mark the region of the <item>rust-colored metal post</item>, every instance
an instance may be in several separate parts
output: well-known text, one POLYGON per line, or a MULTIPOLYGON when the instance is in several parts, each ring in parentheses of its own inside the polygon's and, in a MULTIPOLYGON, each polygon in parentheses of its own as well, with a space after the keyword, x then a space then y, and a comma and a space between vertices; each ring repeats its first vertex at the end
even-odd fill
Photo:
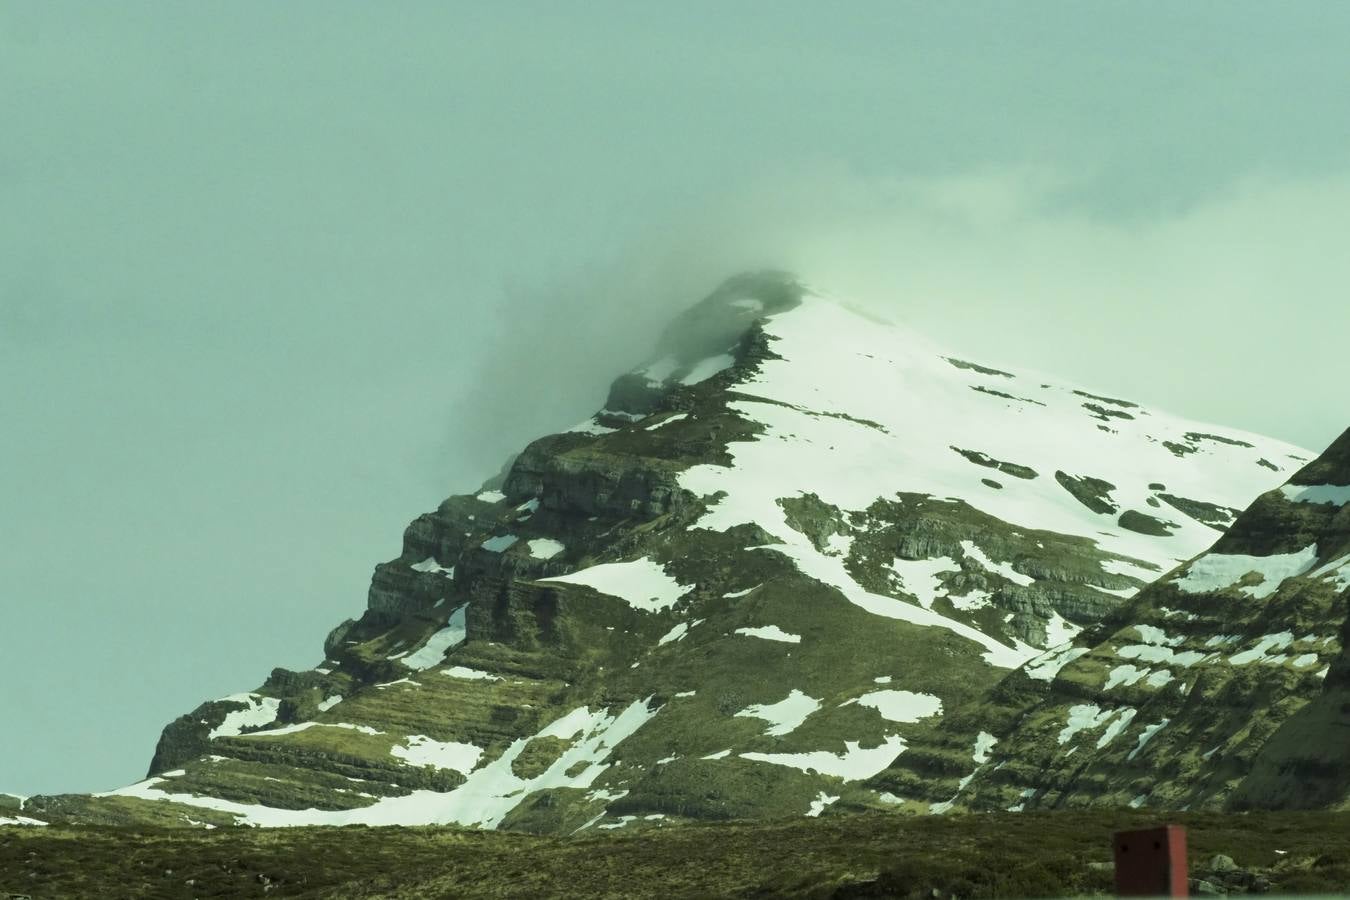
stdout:
POLYGON ((1149 829, 1117 832, 1113 839, 1116 894, 1121 897, 1188 897, 1187 841, 1185 826, 1167 825, 1149 829))

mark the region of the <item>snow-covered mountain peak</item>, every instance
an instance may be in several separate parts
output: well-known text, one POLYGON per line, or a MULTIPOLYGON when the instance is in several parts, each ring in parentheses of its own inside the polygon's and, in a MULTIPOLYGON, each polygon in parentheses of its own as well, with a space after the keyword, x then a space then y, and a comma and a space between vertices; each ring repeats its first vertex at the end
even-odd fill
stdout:
POLYGON ((83 821, 181 816, 211 824, 448 823, 556 832, 655 827, 677 820, 821 814, 830 803, 866 805, 946 791, 945 775, 988 757, 1009 719, 946 733, 1014 669, 1031 659, 1039 686, 1087 649, 1053 650, 1115 615, 1139 588, 1209 546, 1250 499, 1280 484, 1307 453, 1278 441, 1193 422, 1027 372, 993 368, 778 272, 738 275, 676 319, 660 338, 651 363, 617 378, 601 411, 572 430, 536 440, 477 494, 449 498, 408 526, 399 558, 377 565, 364 615, 331 631, 322 666, 306 672, 275 671, 259 690, 207 703, 165 728, 147 781, 98 798, 34 798, 33 810, 83 821), (898 759, 913 760, 923 782, 880 794, 867 783, 898 759), (929 741, 931 734, 958 745, 959 765, 929 741))
POLYGON ((1204 548, 1251 498, 1253 486, 1271 486, 1311 456, 1299 447, 1241 431, 1189 421, 1124 400, 1102 396, 1034 374, 1000 370, 963 359, 904 326, 882 323, 836 299, 805 291, 799 304, 761 319, 771 356, 728 388, 736 394, 731 407, 766 430, 755 440, 730 444, 734 467, 700 466, 685 473, 681 483, 698 494, 727 493, 699 524, 720 529, 742 522, 773 521, 779 499, 809 493, 843 509, 860 510, 876 498, 902 492, 958 499, 1007 523, 1091 538, 1107 551, 1167 569, 1204 548))

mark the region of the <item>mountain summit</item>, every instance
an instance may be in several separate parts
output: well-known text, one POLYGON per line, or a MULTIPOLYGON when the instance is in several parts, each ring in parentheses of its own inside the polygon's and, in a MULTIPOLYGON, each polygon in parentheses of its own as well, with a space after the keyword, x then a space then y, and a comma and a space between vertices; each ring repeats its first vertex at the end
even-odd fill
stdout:
POLYGON ((1039 686, 1026 702, 1055 702, 1070 664, 1087 665, 1083 635, 1102 633, 1139 589, 1206 551, 1253 499, 1283 482, 1311 455, 1276 440, 1192 422, 1035 375, 972 362, 776 272, 735 277, 671 324, 650 363, 617 379, 603 410, 571 430, 535 441, 477 494, 450 498, 408 526, 401 557, 375 567, 366 613, 329 634, 323 665, 306 672, 275 670, 260 689, 209 702, 165 728, 146 781, 105 795, 32 798, 25 814, 90 821, 150 820, 226 824, 452 823, 554 832, 651 827, 687 820, 821 814, 829 806, 899 805, 925 811, 971 770, 1017 742, 1004 717, 984 730, 993 692, 1013 676, 1039 686))

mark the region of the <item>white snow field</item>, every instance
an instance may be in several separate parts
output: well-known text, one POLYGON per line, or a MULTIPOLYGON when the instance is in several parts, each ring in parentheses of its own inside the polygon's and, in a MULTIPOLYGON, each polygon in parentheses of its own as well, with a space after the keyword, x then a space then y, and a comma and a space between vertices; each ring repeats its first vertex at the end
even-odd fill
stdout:
MULTIPOLYGON (((819 293, 808 293, 799 307, 767 318, 763 326, 775 355, 734 388, 740 395, 730 406, 764 428, 754 439, 730 443, 731 465, 697 465, 680 475, 681 486, 709 499, 710 507, 696 527, 720 531, 752 522, 783 543, 767 547, 791 558, 804 573, 839 590, 851 602, 877 615, 948 629, 981 645, 990 664, 1013 669, 1048 649, 1006 644, 930 608, 941 591, 937 576, 955 566, 951 559, 896 560, 891 567, 914 603, 866 591, 849 575, 839 554, 822 552, 790 525, 778 500, 812 494, 844 511, 863 510, 876 500, 906 492, 962 501, 1009 524, 1090 538, 1105 552, 1140 561, 1112 560, 1103 570, 1151 581, 1210 546, 1218 532, 1172 509, 1160 514, 1176 524, 1167 537, 1139 534, 1117 524, 1119 511, 1151 509, 1159 484, 1174 495, 1237 509, 1286 480, 1310 455, 1300 448, 1246 432, 1182 420, 1165 413, 1079 391, 1031 372, 982 372, 905 327, 881 323, 819 293), (1091 511, 1056 481, 1055 472, 1109 481, 1116 513, 1091 511), (1035 478, 1010 477, 970 462, 954 446, 1035 470, 1035 478), (1004 488, 991 491, 982 481, 994 475, 1004 488), (1180 456, 1164 443, 1184 448, 1180 456)), ((1033 580, 968 540, 963 552, 983 567, 1023 585, 1033 580)), ((986 598, 975 593, 965 598, 966 608, 978 608, 986 598)))
POLYGON ((600 564, 566 575, 542 579, 540 581, 586 585, 601 593, 620 598, 637 609, 655 612, 671 607, 685 594, 692 589, 694 585, 682 585, 666 573, 660 564, 644 557, 634 561, 600 564))
POLYGON ((222 700, 247 704, 247 709, 228 712, 221 724, 209 733, 208 737, 212 739, 222 736, 238 736, 247 728, 257 728, 271 723, 275 720, 279 710, 280 701, 273 698, 264 697, 253 693, 243 693, 221 698, 222 700))
POLYGON ((425 670, 440 664, 449 649, 463 642, 468 634, 465 625, 466 607, 462 606, 451 613, 446 627, 432 634, 420 648, 403 658, 403 664, 414 670, 425 670))

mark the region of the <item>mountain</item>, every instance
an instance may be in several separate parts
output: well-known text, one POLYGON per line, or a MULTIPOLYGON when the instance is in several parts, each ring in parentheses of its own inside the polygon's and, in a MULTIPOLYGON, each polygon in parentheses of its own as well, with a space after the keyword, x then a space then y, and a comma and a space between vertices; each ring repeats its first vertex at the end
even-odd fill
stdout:
MULTIPOLYGON (((1210 547, 1254 497, 1285 481, 1310 455, 1276 440, 1197 423, 1042 377, 967 360, 782 273, 736 276, 670 324, 649 364, 616 379, 604 409, 569 431, 536 440, 476 494, 450 498, 408 526, 400 558, 376 566, 365 614, 328 635, 323 664, 305 673, 276 669, 259 689, 208 702, 165 728, 145 781, 104 795, 29 798, 23 814, 56 820, 220 824, 452 823, 558 833, 661 826, 681 821, 804 815, 878 805, 925 811, 960 788, 999 804, 1041 770, 1012 759, 986 787, 960 782, 994 753, 1019 744, 1017 711, 1052 701, 1090 656, 1086 646, 1046 652, 1103 632, 1139 589, 1210 547)), ((1170 619, 1159 648, 1179 634, 1170 619)))
MULTIPOLYGON (((1057 650, 1005 679, 983 708, 971 708, 962 723, 944 723, 929 735, 930 745, 953 751, 982 733, 986 750, 979 759, 966 758, 962 780, 937 809, 1046 809, 1100 805, 1205 810, 1317 808, 1350 809, 1350 634, 1350 431, 1282 486, 1259 497, 1209 549, 1143 590, 1130 604, 1079 636, 1077 644, 1057 650)), ((933 779, 902 760, 876 786, 933 797, 933 779)))

